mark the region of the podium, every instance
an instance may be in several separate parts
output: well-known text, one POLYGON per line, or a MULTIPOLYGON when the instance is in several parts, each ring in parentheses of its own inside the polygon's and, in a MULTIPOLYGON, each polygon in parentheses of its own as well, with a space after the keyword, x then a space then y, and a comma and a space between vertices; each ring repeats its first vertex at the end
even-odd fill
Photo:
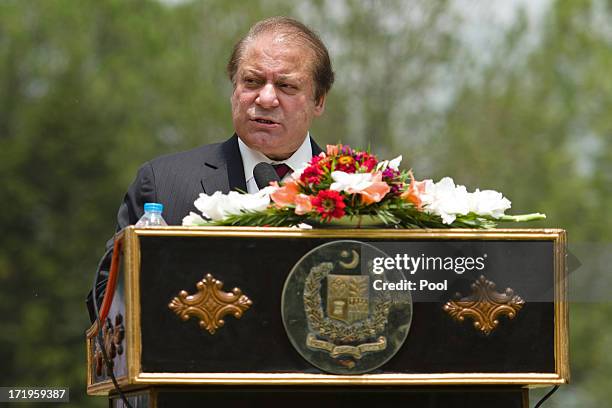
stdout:
MULTIPOLYGON (((123 407, 111 380, 95 335, 102 330, 102 346, 112 361, 112 372, 133 407, 171 407, 207 404, 258 406, 269 403, 299 406, 373 406, 400 405, 423 407, 528 407, 528 388, 563 384, 569 382, 567 281, 566 276, 566 233, 559 229, 508 229, 486 230, 317 229, 222 227, 166 227, 139 229, 130 226, 116 236, 120 246, 116 285, 109 284, 102 328, 94 324, 86 333, 88 395, 108 395, 110 407, 123 407), (325 349, 326 339, 315 336, 321 345, 305 344, 300 334, 293 334, 294 326, 311 336, 314 325, 308 309, 307 294, 314 293, 312 288, 301 289, 305 279, 297 280, 298 293, 289 286, 300 265, 311 268, 307 258, 328 244, 346 243, 377 248, 395 268, 403 269, 405 285, 393 290, 411 299, 404 340, 392 344, 394 308, 385 322, 387 357, 362 373, 351 373, 351 365, 378 358, 372 341, 325 349)), ((321 280, 315 288, 327 320, 337 326, 356 324, 333 319, 331 283, 321 280)), ((364 313, 374 308, 371 300, 364 313)), ((377 286, 371 278, 366 285, 377 286)))

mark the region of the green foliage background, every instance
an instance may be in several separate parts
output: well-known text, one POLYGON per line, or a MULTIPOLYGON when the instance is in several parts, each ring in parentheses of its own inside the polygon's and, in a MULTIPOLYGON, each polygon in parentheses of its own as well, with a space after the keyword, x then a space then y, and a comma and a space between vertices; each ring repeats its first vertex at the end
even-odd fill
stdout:
MULTIPOLYGON (((340 142, 367 147, 384 156, 400 153, 419 178, 439 178, 448 174, 469 188, 494 188, 512 199, 515 212, 546 211, 549 220, 531 226, 567 228, 571 241, 608 245, 612 239, 612 112, 612 5, 611 1, 551 0, 538 24, 521 12, 510 26, 500 26, 494 33, 499 40, 492 48, 468 42, 460 34, 467 24, 477 29, 482 22, 466 21, 460 7, 495 7, 495 3, 432 0, 238 1, 0 0, 0 195, 4 199, 0 216, 0 385, 69 385, 73 406, 104 407, 104 398, 85 397, 84 330, 89 326, 83 301, 104 242, 114 232, 115 212, 139 164, 155 156, 225 139, 232 134, 229 105, 231 88, 223 70, 232 45, 254 21, 272 15, 291 15, 314 27, 329 45, 337 76, 324 116, 312 130, 320 144, 340 142)), ((607 375, 612 369, 612 309, 608 294, 587 302, 586 296, 571 304, 571 348, 573 382, 555 396, 549 407, 602 407, 612 398, 607 375)), ((577 274, 592 279, 608 272, 610 263, 603 262, 594 270, 578 269, 577 274)))

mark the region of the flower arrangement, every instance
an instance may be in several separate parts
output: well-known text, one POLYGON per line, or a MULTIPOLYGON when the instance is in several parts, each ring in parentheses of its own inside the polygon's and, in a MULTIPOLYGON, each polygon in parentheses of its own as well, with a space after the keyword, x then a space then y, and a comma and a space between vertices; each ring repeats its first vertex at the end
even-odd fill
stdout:
POLYGON ((493 228, 500 222, 513 222, 539 220, 545 218, 545 214, 505 215, 504 211, 511 207, 511 202, 499 192, 491 190, 468 192, 464 186, 456 185, 449 176, 435 183, 431 180, 417 181, 411 171, 399 170, 402 157, 379 161, 375 155, 340 144, 327 146, 326 152, 312 158, 306 166, 294 172, 286 182, 274 183, 255 194, 242 194, 235 191, 225 195, 219 192, 209 195, 201 194, 194 204, 205 218, 192 212, 183 221, 183 225, 270 226, 295 226, 303 223, 324 225, 344 220, 352 221, 357 227, 365 219, 383 225, 401 228, 493 228))

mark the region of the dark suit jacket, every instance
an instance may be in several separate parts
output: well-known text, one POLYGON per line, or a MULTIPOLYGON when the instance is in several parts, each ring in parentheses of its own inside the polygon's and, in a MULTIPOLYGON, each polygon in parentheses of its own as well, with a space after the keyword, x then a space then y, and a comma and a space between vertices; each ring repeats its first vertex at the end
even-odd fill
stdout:
MULTIPOLYGON (((225 193, 236 189, 247 191, 243 165, 238 143, 238 138, 235 134, 225 142, 206 145, 184 152, 161 156, 146 163, 139 169, 135 180, 130 186, 119 209, 117 217, 117 231, 136 223, 143 214, 144 203, 149 202, 162 203, 164 207, 162 216, 169 225, 182 225, 182 219, 192 211, 199 213, 193 204, 201 193, 212 194, 217 191, 225 193)), ((111 256, 109 254, 101 263, 98 286, 95 292, 101 303, 111 256)), ((90 317, 94 322, 92 297, 91 291, 87 300, 90 317)), ((311 139, 313 155, 317 155, 323 150, 311 139)), ((107 242, 107 249, 113 247, 113 238, 107 242)))
MULTIPOLYGON (((164 205, 163 217, 169 225, 181 225, 182 219, 192 211, 199 213, 193 205, 200 193, 212 194, 217 191, 225 193, 235 190, 247 191, 241 155, 239 150, 238 137, 234 135, 229 139, 222 143, 207 145, 188 151, 164 156, 155 159, 144 164, 139 170, 135 180, 130 187, 118 212, 117 232, 128 225, 134 225, 142 215, 144 202, 156 202, 164 205)), ((311 139, 313 155, 317 155, 323 150, 311 139)))

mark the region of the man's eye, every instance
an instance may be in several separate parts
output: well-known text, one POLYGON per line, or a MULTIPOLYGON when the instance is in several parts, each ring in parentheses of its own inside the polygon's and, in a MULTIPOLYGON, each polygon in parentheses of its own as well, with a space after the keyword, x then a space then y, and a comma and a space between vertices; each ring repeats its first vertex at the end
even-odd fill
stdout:
POLYGON ((243 81, 245 84, 250 85, 254 85, 258 84, 259 81, 257 79, 253 78, 244 78, 243 81))

